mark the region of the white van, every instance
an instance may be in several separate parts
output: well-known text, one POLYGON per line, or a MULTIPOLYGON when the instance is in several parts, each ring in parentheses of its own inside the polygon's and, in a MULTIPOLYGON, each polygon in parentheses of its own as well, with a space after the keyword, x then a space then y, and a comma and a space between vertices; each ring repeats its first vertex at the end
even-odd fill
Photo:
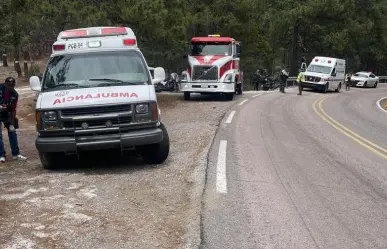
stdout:
POLYGON ((345 75, 346 61, 342 59, 333 58, 327 57, 315 57, 311 62, 304 73, 302 80, 302 84, 303 88, 309 88, 320 91, 325 93, 329 90, 334 90, 337 92, 339 92, 345 83, 345 75))
POLYGON ((116 148, 122 150, 136 148, 147 163, 158 164, 164 162, 169 154, 169 137, 166 129, 160 119, 160 112, 153 84, 163 81, 165 77, 165 69, 158 67, 154 69, 154 77, 152 77, 144 57, 137 45, 136 36, 129 27, 91 27, 61 32, 52 47, 53 51, 47 65, 41 82, 37 76, 32 76, 29 81, 31 89, 39 93, 36 105, 37 137, 35 143, 44 168, 51 169, 61 164, 63 156, 67 154, 78 154, 85 150, 95 150, 116 148))

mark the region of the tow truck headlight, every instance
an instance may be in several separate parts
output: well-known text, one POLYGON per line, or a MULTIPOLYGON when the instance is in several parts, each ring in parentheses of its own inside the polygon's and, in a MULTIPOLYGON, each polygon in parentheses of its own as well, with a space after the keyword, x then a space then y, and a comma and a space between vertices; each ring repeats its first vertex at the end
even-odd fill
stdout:
POLYGON ((136 113, 139 114, 145 114, 149 112, 149 105, 147 104, 138 104, 140 105, 136 105, 136 113))
POLYGON ((43 117, 45 121, 56 121, 57 119, 57 113, 54 111, 46 111, 43 113, 43 117))

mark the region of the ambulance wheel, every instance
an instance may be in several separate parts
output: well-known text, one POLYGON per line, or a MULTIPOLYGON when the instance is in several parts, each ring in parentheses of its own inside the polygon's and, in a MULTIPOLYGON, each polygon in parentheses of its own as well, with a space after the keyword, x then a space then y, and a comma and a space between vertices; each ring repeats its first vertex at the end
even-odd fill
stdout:
POLYGON ((363 86, 363 88, 367 88, 367 82, 365 82, 363 86))
POLYGON ((168 158, 169 154, 170 145, 169 136, 167 131, 164 125, 161 122, 160 128, 163 132, 163 139, 160 143, 141 146, 140 146, 136 148, 144 160, 147 164, 161 164, 168 158))
POLYGON ((190 92, 184 92, 184 100, 190 100, 190 92))
POLYGON ((373 87, 373 88, 377 88, 378 82, 375 82, 374 86, 373 87))
POLYGON ((327 93, 327 92, 329 88, 329 83, 327 83, 322 87, 321 91, 322 89, 322 93, 327 93))
POLYGON ((335 92, 340 92, 341 88, 341 84, 340 82, 338 86, 336 90, 335 88, 335 92))
POLYGON ((63 165, 63 164, 65 157, 64 153, 55 153, 53 152, 49 153, 45 153, 39 152, 39 157, 42 165, 44 169, 51 170, 56 169, 63 165))

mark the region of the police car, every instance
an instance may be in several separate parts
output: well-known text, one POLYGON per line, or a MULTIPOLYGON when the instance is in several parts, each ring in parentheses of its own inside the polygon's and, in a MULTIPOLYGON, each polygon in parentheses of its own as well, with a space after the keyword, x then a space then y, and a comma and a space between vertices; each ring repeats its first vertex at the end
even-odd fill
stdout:
POLYGON ((61 31, 52 47, 52 53, 41 80, 36 76, 32 76, 29 81, 31 89, 39 93, 36 106, 37 137, 35 142, 43 167, 47 169, 51 169, 61 164, 65 155, 72 154, 78 154, 84 150, 117 149, 124 150, 134 148, 139 152, 147 163, 154 164, 164 163, 169 154, 169 137, 166 129, 160 118, 160 111, 157 100, 154 85, 165 79, 165 72, 163 68, 159 67, 154 68, 154 76, 150 74, 146 60, 137 45, 137 40, 133 31, 127 27, 91 27, 79 29, 61 31))

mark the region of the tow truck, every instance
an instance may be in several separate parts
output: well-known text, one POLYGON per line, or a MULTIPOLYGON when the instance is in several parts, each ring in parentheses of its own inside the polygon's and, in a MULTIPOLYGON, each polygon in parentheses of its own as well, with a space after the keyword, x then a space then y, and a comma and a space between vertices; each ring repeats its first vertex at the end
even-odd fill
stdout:
POLYGON ((32 76, 29 80, 30 88, 39 93, 36 105, 36 121, 37 137, 35 143, 43 168, 52 169, 62 164, 65 155, 72 154, 78 155, 82 152, 109 149, 118 149, 122 152, 127 149, 136 149, 148 164, 162 164, 169 156, 169 138, 167 130, 161 120, 160 111, 153 85, 165 79, 165 72, 163 68, 159 67, 154 68, 152 77, 145 59, 138 46, 136 36, 130 27, 90 27, 63 31, 59 33, 57 40, 52 46, 52 54, 48 62, 41 80, 36 76, 32 76))
POLYGON ((227 100, 232 100, 235 94, 242 94, 243 90, 243 73, 240 68, 241 42, 229 37, 223 37, 219 35, 208 35, 208 37, 193 37, 190 42, 189 51, 188 55, 185 55, 184 58, 188 59, 188 69, 182 72, 180 87, 180 91, 184 92, 184 99, 189 101, 191 93, 212 94, 224 94, 227 100))

